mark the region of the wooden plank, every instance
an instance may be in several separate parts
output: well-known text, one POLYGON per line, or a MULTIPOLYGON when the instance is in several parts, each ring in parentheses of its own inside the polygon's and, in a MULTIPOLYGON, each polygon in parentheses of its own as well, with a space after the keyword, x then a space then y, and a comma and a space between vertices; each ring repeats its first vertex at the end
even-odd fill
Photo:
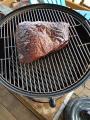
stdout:
POLYGON ((16 119, 4 106, 0 104, 0 120, 16 120, 16 119))
MULTIPOLYGON (((13 115, 16 119, 17 120, 38 120, 38 118, 29 110, 17 99, 14 95, 10 93, 7 89, 0 85, 0 104, 6 108, 8 112, 12 114, 12 117, 13 115)), ((0 120, 2 120, 1 118, 0 120)))
POLYGON ((0 104, 2 104, 7 110, 9 112, 17 119, 15 120, 38 120, 39 117, 39 120, 53 120, 53 119, 56 115, 58 111, 63 103, 64 101, 65 103, 65 99, 67 95, 66 95, 62 97, 56 101, 56 106, 55 108, 51 108, 49 104, 47 103, 41 103, 33 101, 26 97, 18 95, 14 93, 9 92, 7 89, 1 86, 0 89, 0 104), (34 116, 36 115, 37 117, 34 116))
POLYGON ((9 7, 11 7, 12 3, 17 1, 15 0, 4 0, 0 2, 0 4, 3 4, 9 7))
POLYGON ((56 107, 55 108, 51 108, 49 104, 47 103, 41 103, 33 101, 26 97, 17 95, 16 93, 15 96, 30 110, 41 120, 53 120, 53 118, 56 113, 60 107, 64 100, 65 97, 66 96, 62 97, 56 101, 56 107))
POLYGON ((81 10, 85 10, 90 11, 90 9, 86 7, 80 5, 72 2, 73 1, 67 0, 66 1, 66 5, 73 9, 81 10))

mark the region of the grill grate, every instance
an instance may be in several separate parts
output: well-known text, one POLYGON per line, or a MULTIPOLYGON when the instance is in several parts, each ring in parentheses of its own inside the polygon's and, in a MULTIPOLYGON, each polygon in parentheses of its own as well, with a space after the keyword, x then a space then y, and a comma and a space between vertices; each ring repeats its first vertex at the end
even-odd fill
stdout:
POLYGON ((81 36, 78 32, 78 30, 82 28, 82 32, 84 30, 89 38, 88 32, 85 29, 82 23, 77 19, 67 13, 64 12, 59 10, 47 9, 25 9, 27 10, 23 10, 12 16, 7 20, 0 26, 0 41, 1 41, 3 45, 3 49, 0 53, 1 59, 0 57, 0 62, 1 74, 7 83, 15 87, 21 91, 28 92, 29 94, 36 95, 45 95, 52 94, 56 92, 64 91, 66 89, 71 87, 75 84, 79 82, 84 75, 85 75, 89 68, 90 60, 90 52, 87 45, 83 43, 80 36, 81 36), (70 25, 70 41, 67 47, 55 53, 49 55, 44 58, 42 58, 30 64, 23 64, 25 65, 20 64, 18 59, 16 46, 15 39, 15 31, 18 24, 24 21, 55 21, 53 22, 61 21, 68 22, 70 25))

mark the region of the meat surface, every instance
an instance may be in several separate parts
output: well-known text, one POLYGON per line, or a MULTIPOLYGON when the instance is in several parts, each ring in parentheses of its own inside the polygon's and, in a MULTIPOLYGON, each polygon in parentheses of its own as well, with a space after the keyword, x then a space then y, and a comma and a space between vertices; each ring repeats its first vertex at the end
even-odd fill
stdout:
POLYGON ((68 23, 60 22, 44 22, 40 21, 32 22, 27 21, 25 22, 19 23, 19 24, 16 30, 16 42, 18 54, 19 59, 20 63, 25 64, 23 63, 27 64, 25 63, 30 63, 46 55, 53 51, 56 51, 64 47, 68 44, 69 38, 69 25, 68 23))

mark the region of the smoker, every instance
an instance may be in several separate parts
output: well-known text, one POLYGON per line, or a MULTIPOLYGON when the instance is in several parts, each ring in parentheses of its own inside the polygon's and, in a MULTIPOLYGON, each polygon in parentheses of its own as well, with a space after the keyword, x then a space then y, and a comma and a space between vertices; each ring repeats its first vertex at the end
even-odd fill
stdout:
POLYGON ((87 78, 90 74, 90 25, 88 21, 86 19, 76 12, 66 7, 60 6, 61 5, 47 4, 38 4, 36 5, 31 5, 20 8, 12 12, 3 18, 0 22, 0 82, 9 89, 15 92, 31 98, 32 99, 43 102, 49 102, 52 107, 56 106, 55 105, 55 100, 65 94, 81 85, 87 78), (37 21, 66 22, 70 24, 69 31, 70 31, 69 38, 69 44, 64 48, 54 53, 50 54, 45 57, 38 60, 30 64, 23 64, 19 63, 18 55, 16 45, 16 39, 15 34, 17 25, 21 22, 23 22, 24 21, 37 21))

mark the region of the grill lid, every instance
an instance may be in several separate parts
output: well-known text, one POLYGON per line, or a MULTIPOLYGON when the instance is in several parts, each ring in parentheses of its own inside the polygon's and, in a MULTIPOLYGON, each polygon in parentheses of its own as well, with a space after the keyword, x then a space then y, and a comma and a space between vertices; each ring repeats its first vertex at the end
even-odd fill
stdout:
POLYGON ((31 97, 48 97, 57 95, 61 95, 75 88, 81 84, 86 78, 88 74, 90 74, 89 69, 90 71, 90 29, 88 29, 87 24, 82 16, 66 7, 62 7, 57 5, 44 4, 42 5, 32 5, 25 7, 19 9, 6 16, 1 22, 0 25, 0 71, 1 81, 5 86, 14 91, 25 95, 31 97), (42 58, 30 64, 25 64, 23 65, 19 63, 16 45, 15 31, 18 24, 24 21, 46 21, 59 22, 57 21, 63 22, 61 21, 66 22, 70 24, 70 33, 69 38, 70 36, 70 41, 67 47, 55 53, 50 54, 44 58, 42 58))

